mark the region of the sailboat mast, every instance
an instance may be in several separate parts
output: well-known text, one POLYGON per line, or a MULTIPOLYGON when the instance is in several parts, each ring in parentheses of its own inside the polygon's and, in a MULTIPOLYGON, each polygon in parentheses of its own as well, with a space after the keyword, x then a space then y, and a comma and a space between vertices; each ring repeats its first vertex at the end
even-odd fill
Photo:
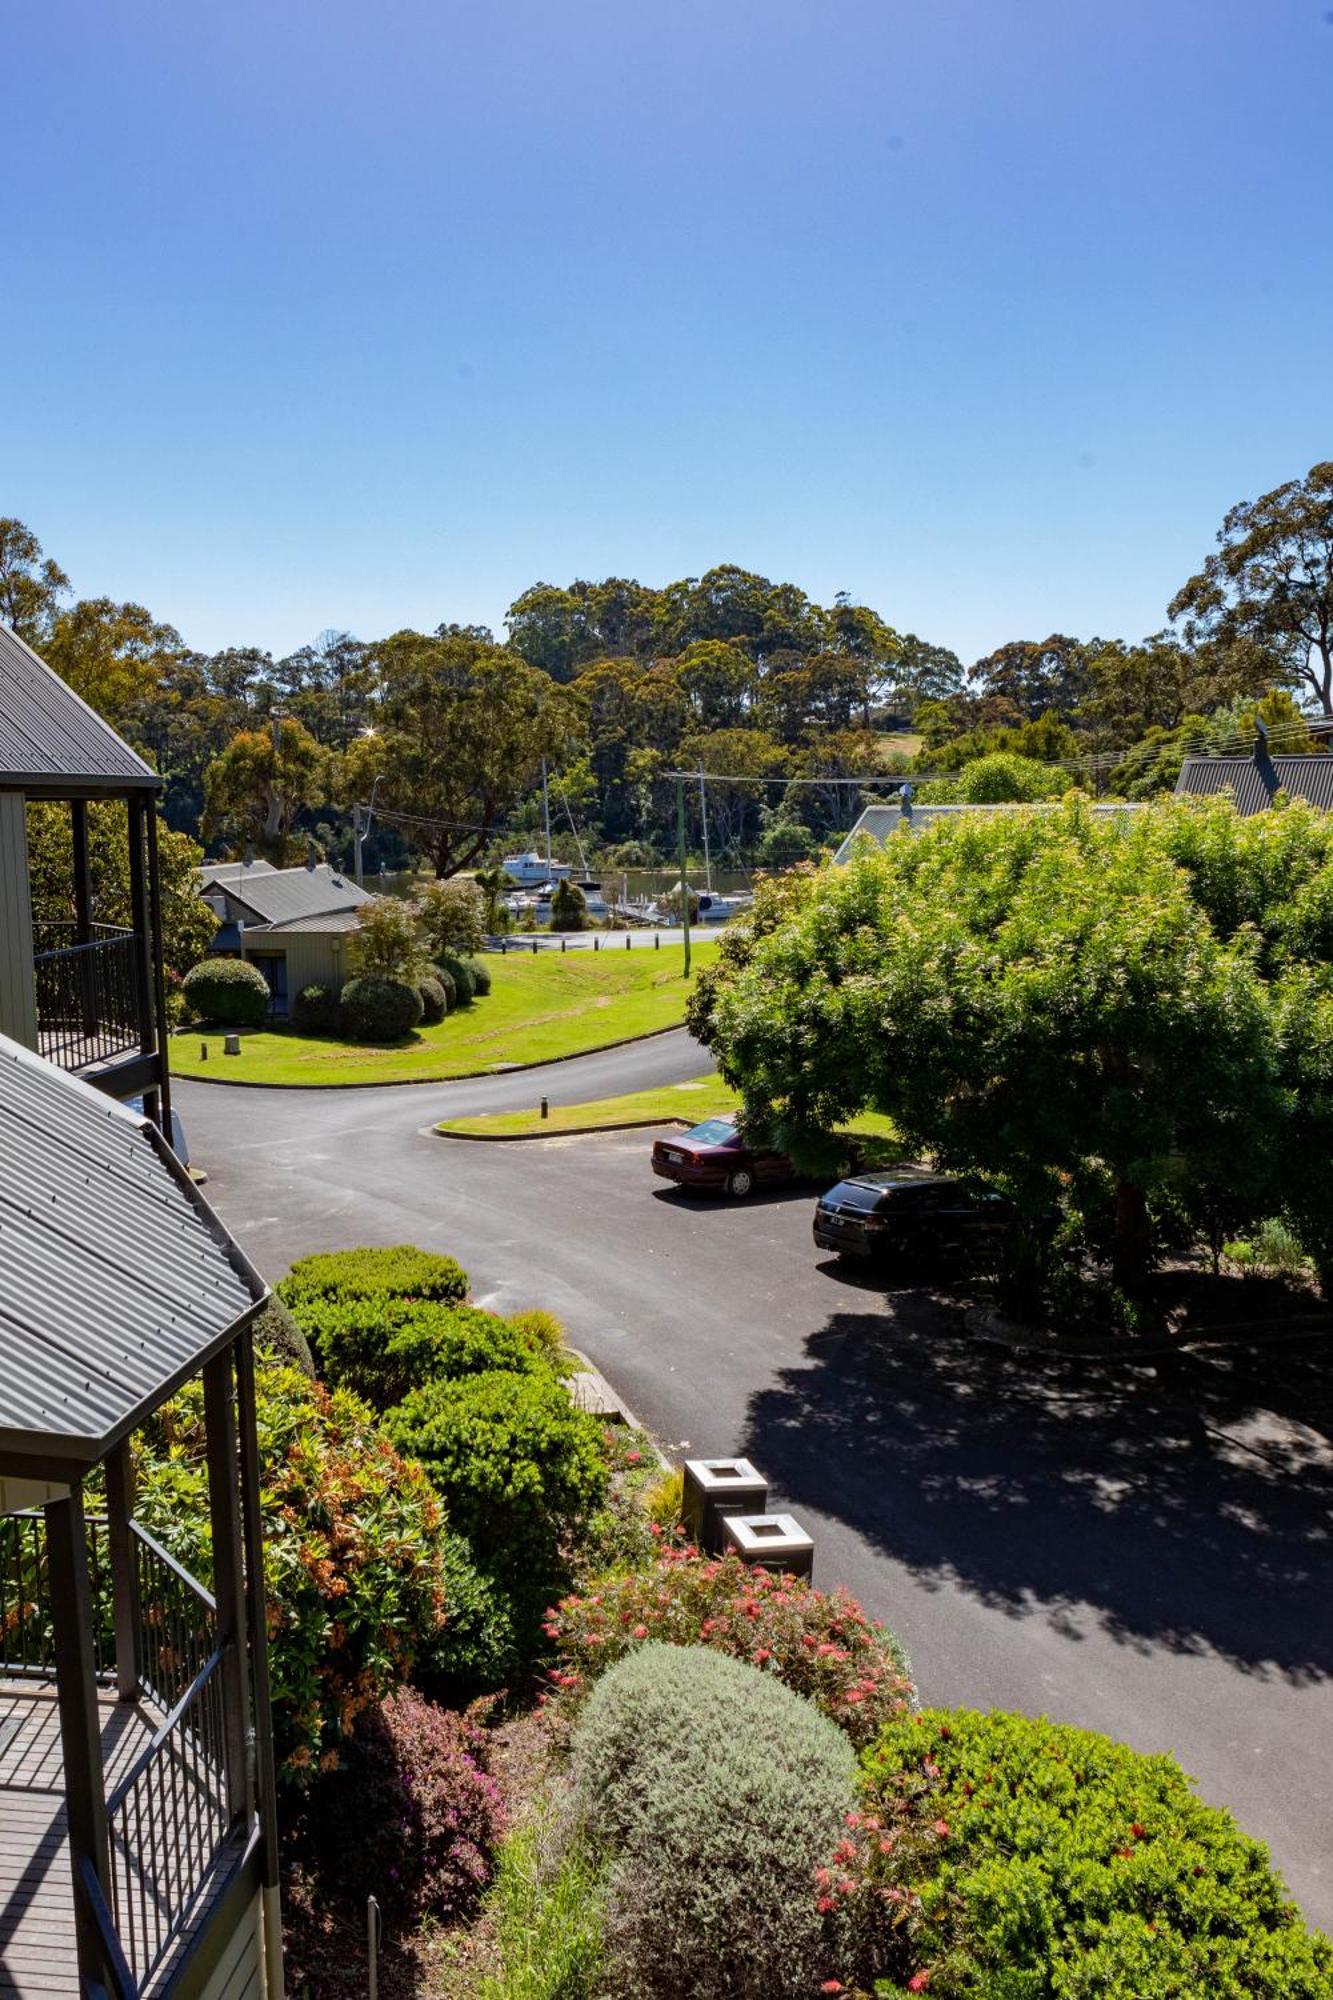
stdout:
POLYGON ((706 799, 706 789, 704 769, 701 762, 699 769, 699 783, 701 806, 702 831, 705 865, 705 883, 706 893, 712 895, 711 866, 706 799))
POLYGON ((548 879, 550 878, 552 863, 552 846, 547 766, 546 761, 543 757, 541 768, 544 827, 545 833, 545 855, 548 879))

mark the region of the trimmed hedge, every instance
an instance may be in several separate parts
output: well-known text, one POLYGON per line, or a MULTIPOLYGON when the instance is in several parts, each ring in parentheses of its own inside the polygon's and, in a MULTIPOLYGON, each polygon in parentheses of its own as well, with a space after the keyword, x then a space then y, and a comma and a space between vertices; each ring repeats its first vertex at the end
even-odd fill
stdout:
POLYGON ((545 1607, 567 1579, 566 1554, 583 1524, 604 1498, 609 1478, 600 1420, 576 1409, 563 1386, 544 1369, 537 1372, 492 1371, 429 1382, 413 1390, 385 1421, 401 1453, 422 1463, 445 1504, 454 1528, 468 1537, 482 1571, 494 1577, 511 1596, 522 1642, 536 1638, 545 1607))
POLYGON ((492 989, 492 973, 490 967, 480 957, 470 957, 465 961, 473 980, 476 997, 488 997, 492 989))
POLYGON ((432 1698, 459 1705, 508 1687, 522 1668, 510 1606, 505 1594, 476 1568, 470 1544, 461 1535, 449 1534, 443 1545, 447 1613, 444 1628, 424 1644, 413 1677, 432 1698))
POLYGON ((274 1294, 266 1303, 252 1323, 255 1349, 266 1352, 279 1362, 297 1368, 308 1379, 314 1380, 315 1370, 310 1345, 305 1333, 292 1313, 279 1297, 274 1294))
POLYGON ((437 970, 450 975, 456 990, 456 1003, 459 1007, 470 1005, 476 996, 477 985, 470 961, 451 954, 444 954, 436 962, 437 970))
POLYGON ((448 1010, 448 998, 445 987, 439 978, 432 974, 423 976, 415 982, 422 1006, 422 1025, 437 1025, 444 1019, 448 1010))
POLYGON ((292 1006, 292 1025, 302 1033, 311 1035, 336 1034, 341 1026, 341 1008, 338 991, 326 986, 313 984, 304 988, 297 994, 292 1006))
POLYGON ((1261 1845, 1245 1836, 1228 1813, 1201 1803, 1173 1758, 1139 1753, 1102 1735, 1009 1713, 935 1709, 889 1725, 864 1759, 864 1815, 833 1889, 850 1877, 883 1920, 874 1972, 933 1996, 1091 2000, 1110 1994, 1157 2000, 1197 1993, 1215 2000, 1329 2000, 1333 1993, 1333 1944, 1306 1929, 1261 1845))
POLYGON ((706 1650, 653 1644, 628 1656, 598 1683, 573 1738, 575 1821, 607 1866, 606 1933, 611 1991, 645 1996, 740 1995, 746 2000, 794 2000, 817 1991, 833 1952, 836 1923, 817 1906, 814 1870, 832 1859, 854 1798, 855 1756, 844 1735, 806 1702, 755 1668, 706 1650))
POLYGON ((445 996, 446 1013, 454 1011, 458 1003, 458 989, 452 974, 439 964, 431 967, 431 975, 440 986, 445 996))
POLYGON ((417 1299, 373 1298, 326 1302, 311 1319, 322 1366, 329 1381, 353 1390, 382 1413, 401 1402, 413 1388, 437 1378, 453 1379, 496 1369, 528 1374, 549 1365, 539 1342, 498 1316, 471 1305, 417 1299))
MULTIPOLYGON (((312 1319, 318 1302, 359 1299, 388 1299, 439 1300, 458 1304, 467 1298, 468 1275, 453 1258, 406 1245, 383 1248, 358 1248, 311 1255, 297 1261, 276 1291, 297 1316, 308 1335, 312 1332, 312 1319)), ((317 1338, 318 1320, 313 1318, 313 1330, 317 1338)))
POLYGON ((204 1022, 229 1027, 258 1027, 263 1025, 270 1008, 270 991, 262 974, 254 964, 238 959, 213 958, 201 961, 185 975, 182 988, 185 1002, 191 1013, 204 1022))
POLYGON ((361 1042, 389 1043, 401 1039, 420 1023, 423 1013, 422 997, 416 987, 402 980, 375 974, 366 974, 346 982, 341 992, 341 1015, 343 1030, 349 1039, 361 1042))

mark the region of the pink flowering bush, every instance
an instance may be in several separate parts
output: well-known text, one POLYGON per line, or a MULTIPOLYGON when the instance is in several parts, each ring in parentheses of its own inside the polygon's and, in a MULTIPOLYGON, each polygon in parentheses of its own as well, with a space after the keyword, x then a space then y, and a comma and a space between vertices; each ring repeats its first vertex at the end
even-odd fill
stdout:
POLYGON ((884 1725, 912 1707, 914 1690, 905 1656, 886 1626, 869 1618, 844 1589, 826 1593, 791 1575, 780 1576, 745 1564, 738 1557, 708 1558, 692 1547, 666 1545, 649 1568, 608 1576, 582 1595, 566 1597, 548 1616, 544 1630, 561 1655, 550 1679, 567 1707, 578 1707, 590 1683, 628 1652, 647 1641, 712 1648, 770 1673, 841 1726, 859 1748, 870 1744, 884 1725))
POLYGON ((494 1855, 506 1826, 499 1786, 486 1770, 487 1736, 475 1709, 461 1714, 438 1707, 404 1687, 361 1717, 345 1767, 322 1782, 310 1817, 323 1858, 325 1875, 359 1902, 372 1890, 395 1922, 414 1922, 427 1915, 450 1923, 470 1914, 490 1881, 494 1855))

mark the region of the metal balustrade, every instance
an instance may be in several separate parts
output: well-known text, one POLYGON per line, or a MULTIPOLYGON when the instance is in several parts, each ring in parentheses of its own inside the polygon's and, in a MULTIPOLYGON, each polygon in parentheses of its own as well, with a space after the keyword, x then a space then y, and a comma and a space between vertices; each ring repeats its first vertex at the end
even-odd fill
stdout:
POLYGON ((117 926, 93 925, 90 940, 74 943, 74 926, 44 922, 34 927, 34 971, 39 1052, 62 1068, 74 1071, 141 1048, 146 1025, 143 1014, 140 956, 143 947, 134 932, 117 926))

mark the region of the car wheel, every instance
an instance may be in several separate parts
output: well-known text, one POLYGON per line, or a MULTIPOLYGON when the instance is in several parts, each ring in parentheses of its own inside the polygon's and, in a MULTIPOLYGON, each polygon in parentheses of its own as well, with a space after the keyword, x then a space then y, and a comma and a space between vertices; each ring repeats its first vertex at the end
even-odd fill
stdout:
POLYGON ((754 1184, 753 1175, 749 1169, 739 1167, 729 1177, 726 1183, 726 1191, 729 1196, 739 1199, 748 1196, 751 1192, 754 1184))

